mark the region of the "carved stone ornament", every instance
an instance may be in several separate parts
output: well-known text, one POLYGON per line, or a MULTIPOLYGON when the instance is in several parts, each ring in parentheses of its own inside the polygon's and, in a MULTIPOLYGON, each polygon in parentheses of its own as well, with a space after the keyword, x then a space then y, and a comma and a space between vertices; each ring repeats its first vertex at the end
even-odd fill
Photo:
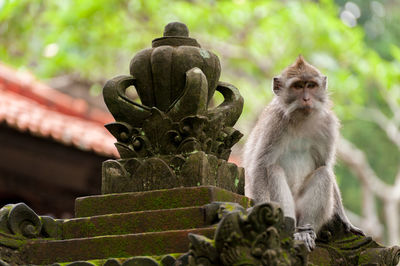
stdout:
POLYGON ((170 188, 182 186, 213 185, 243 194, 244 178, 243 169, 226 162, 230 154, 232 146, 242 137, 241 133, 233 128, 242 111, 244 101, 237 88, 230 84, 219 81, 220 71, 219 59, 215 54, 200 47, 195 39, 188 37, 188 30, 185 24, 174 22, 165 26, 164 37, 153 40, 152 47, 141 51, 132 59, 130 66, 130 76, 118 76, 108 81, 103 90, 104 101, 116 121, 105 126, 117 140, 115 144, 122 159, 104 161, 103 170, 102 193, 137 191, 170 188), (224 96, 224 101, 215 108, 208 108, 216 90, 224 96), (135 88, 142 103, 136 103, 130 96, 135 88))
POLYGON ((213 241, 201 235, 190 234, 189 265, 256 265, 307 265, 307 251, 305 246, 302 242, 293 240, 294 226, 294 220, 288 217, 284 217, 281 208, 275 203, 261 203, 245 211, 240 206, 223 203, 220 207, 210 206, 222 220, 218 224, 213 241))
MULTIPOLYGON (((48 216, 39 216, 29 207, 24 203, 20 203, 16 204, 10 204, 6 205, 0 209, 0 232, 2 239, 6 239, 8 237, 12 239, 40 238, 58 238, 61 234, 61 222, 58 221, 48 216)), ((9 241, 6 243, 0 243, 4 245, 13 247, 13 241, 9 241)))
POLYGON ((394 266, 399 264, 400 258, 400 247, 398 246, 386 247, 379 244, 370 237, 368 236, 361 236, 347 231, 342 221, 339 217, 335 216, 330 223, 326 224, 321 230, 316 241, 317 247, 309 256, 309 261, 313 263, 312 265, 383 265, 387 266, 392 265, 394 266))

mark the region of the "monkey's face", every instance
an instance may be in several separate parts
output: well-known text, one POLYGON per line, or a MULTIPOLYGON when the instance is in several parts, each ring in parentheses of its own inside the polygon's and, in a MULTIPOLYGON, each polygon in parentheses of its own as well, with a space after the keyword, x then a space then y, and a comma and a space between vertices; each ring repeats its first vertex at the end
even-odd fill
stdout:
POLYGON ((294 111, 298 111, 307 115, 316 110, 320 110, 326 102, 327 95, 326 90, 327 78, 319 72, 319 70, 309 64, 300 56, 295 63, 287 68, 277 77, 273 78, 273 90, 285 108, 285 113, 289 115, 294 111))
POLYGON ((279 97, 282 97, 282 99, 289 112, 290 113, 294 111, 299 111, 305 114, 309 114, 313 111, 322 108, 322 107, 326 100, 326 95, 323 78, 319 76, 309 77, 304 77, 300 76, 289 79, 283 91, 279 97))

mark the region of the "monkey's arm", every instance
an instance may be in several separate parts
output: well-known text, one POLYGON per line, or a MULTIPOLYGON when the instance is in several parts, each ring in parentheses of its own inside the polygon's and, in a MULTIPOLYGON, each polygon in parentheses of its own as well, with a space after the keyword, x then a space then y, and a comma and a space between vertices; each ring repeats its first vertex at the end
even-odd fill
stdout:
POLYGON ((296 222, 294 198, 287 182, 287 177, 285 171, 277 162, 282 150, 282 146, 281 141, 286 132, 288 124, 288 120, 284 118, 284 113, 279 107, 279 103, 275 97, 273 102, 266 108, 251 133, 245 147, 243 162, 246 170, 245 195, 253 199, 257 202, 274 201, 280 204, 285 216, 292 217, 296 222))
POLYGON ((274 190, 274 182, 269 182, 270 177, 274 177, 271 179, 286 179, 283 170, 274 169, 273 165, 276 164, 279 148, 279 141, 282 135, 283 126, 279 125, 282 123, 281 114, 279 115, 278 111, 274 110, 274 106, 268 106, 260 117, 256 125, 251 132, 244 148, 243 158, 243 165, 245 169, 245 195, 253 199, 257 202, 270 201, 271 190, 274 190), (277 176, 280 178, 273 178, 277 176))

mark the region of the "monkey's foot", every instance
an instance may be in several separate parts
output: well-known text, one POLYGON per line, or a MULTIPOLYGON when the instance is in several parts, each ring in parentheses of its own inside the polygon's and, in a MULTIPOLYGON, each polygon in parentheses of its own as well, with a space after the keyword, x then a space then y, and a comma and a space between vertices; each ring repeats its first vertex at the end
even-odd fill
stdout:
POLYGON ((365 236, 365 234, 361 229, 354 226, 350 223, 345 223, 345 227, 346 231, 356 234, 356 235, 365 236))
POLYGON ((307 224, 306 225, 300 226, 296 228, 296 232, 294 234, 294 238, 295 240, 299 240, 304 242, 307 248, 310 252, 314 249, 316 245, 315 243, 316 235, 311 225, 307 224))

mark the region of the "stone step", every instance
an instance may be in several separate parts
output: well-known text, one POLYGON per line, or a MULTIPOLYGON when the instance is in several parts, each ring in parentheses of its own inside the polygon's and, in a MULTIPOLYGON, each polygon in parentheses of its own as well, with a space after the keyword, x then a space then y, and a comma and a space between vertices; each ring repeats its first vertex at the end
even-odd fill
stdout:
POLYGON ((179 230, 184 229, 199 228, 207 226, 205 216, 205 211, 203 207, 189 207, 185 208, 181 208, 161 210, 144 211, 116 214, 112 214, 72 219, 68 220, 63 223, 63 239, 80 238, 97 236, 114 235, 130 234, 148 232, 156 232, 172 230, 179 230))
POLYGON ((135 234, 106 236, 74 239, 46 241, 47 240, 34 240, 30 241, 22 248, 21 253, 24 254, 27 263, 36 264, 49 264, 57 262, 65 262, 98 259, 113 258, 123 258, 135 256, 154 255, 160 255, 174 253, 184 253, 188 251, 189 246, 188 233, 200 234, 213 239, 215 227, 210 227, 206 228, 158 232, 154 232, 135 234))
POLYGON ((75 217, 85 217, 117 213, 123 213, 148 210, 153 210, 179 208, 185 207, 200 206, 216 201, 235 202, 240 204, 247 209, 252 204, 250 199, 244 196, 219 188, 212 186, 201 186, 197 187, 186 187, 163 190, 140 192, 109 194, 92 196, 77 198, 75 204, 75 217))

